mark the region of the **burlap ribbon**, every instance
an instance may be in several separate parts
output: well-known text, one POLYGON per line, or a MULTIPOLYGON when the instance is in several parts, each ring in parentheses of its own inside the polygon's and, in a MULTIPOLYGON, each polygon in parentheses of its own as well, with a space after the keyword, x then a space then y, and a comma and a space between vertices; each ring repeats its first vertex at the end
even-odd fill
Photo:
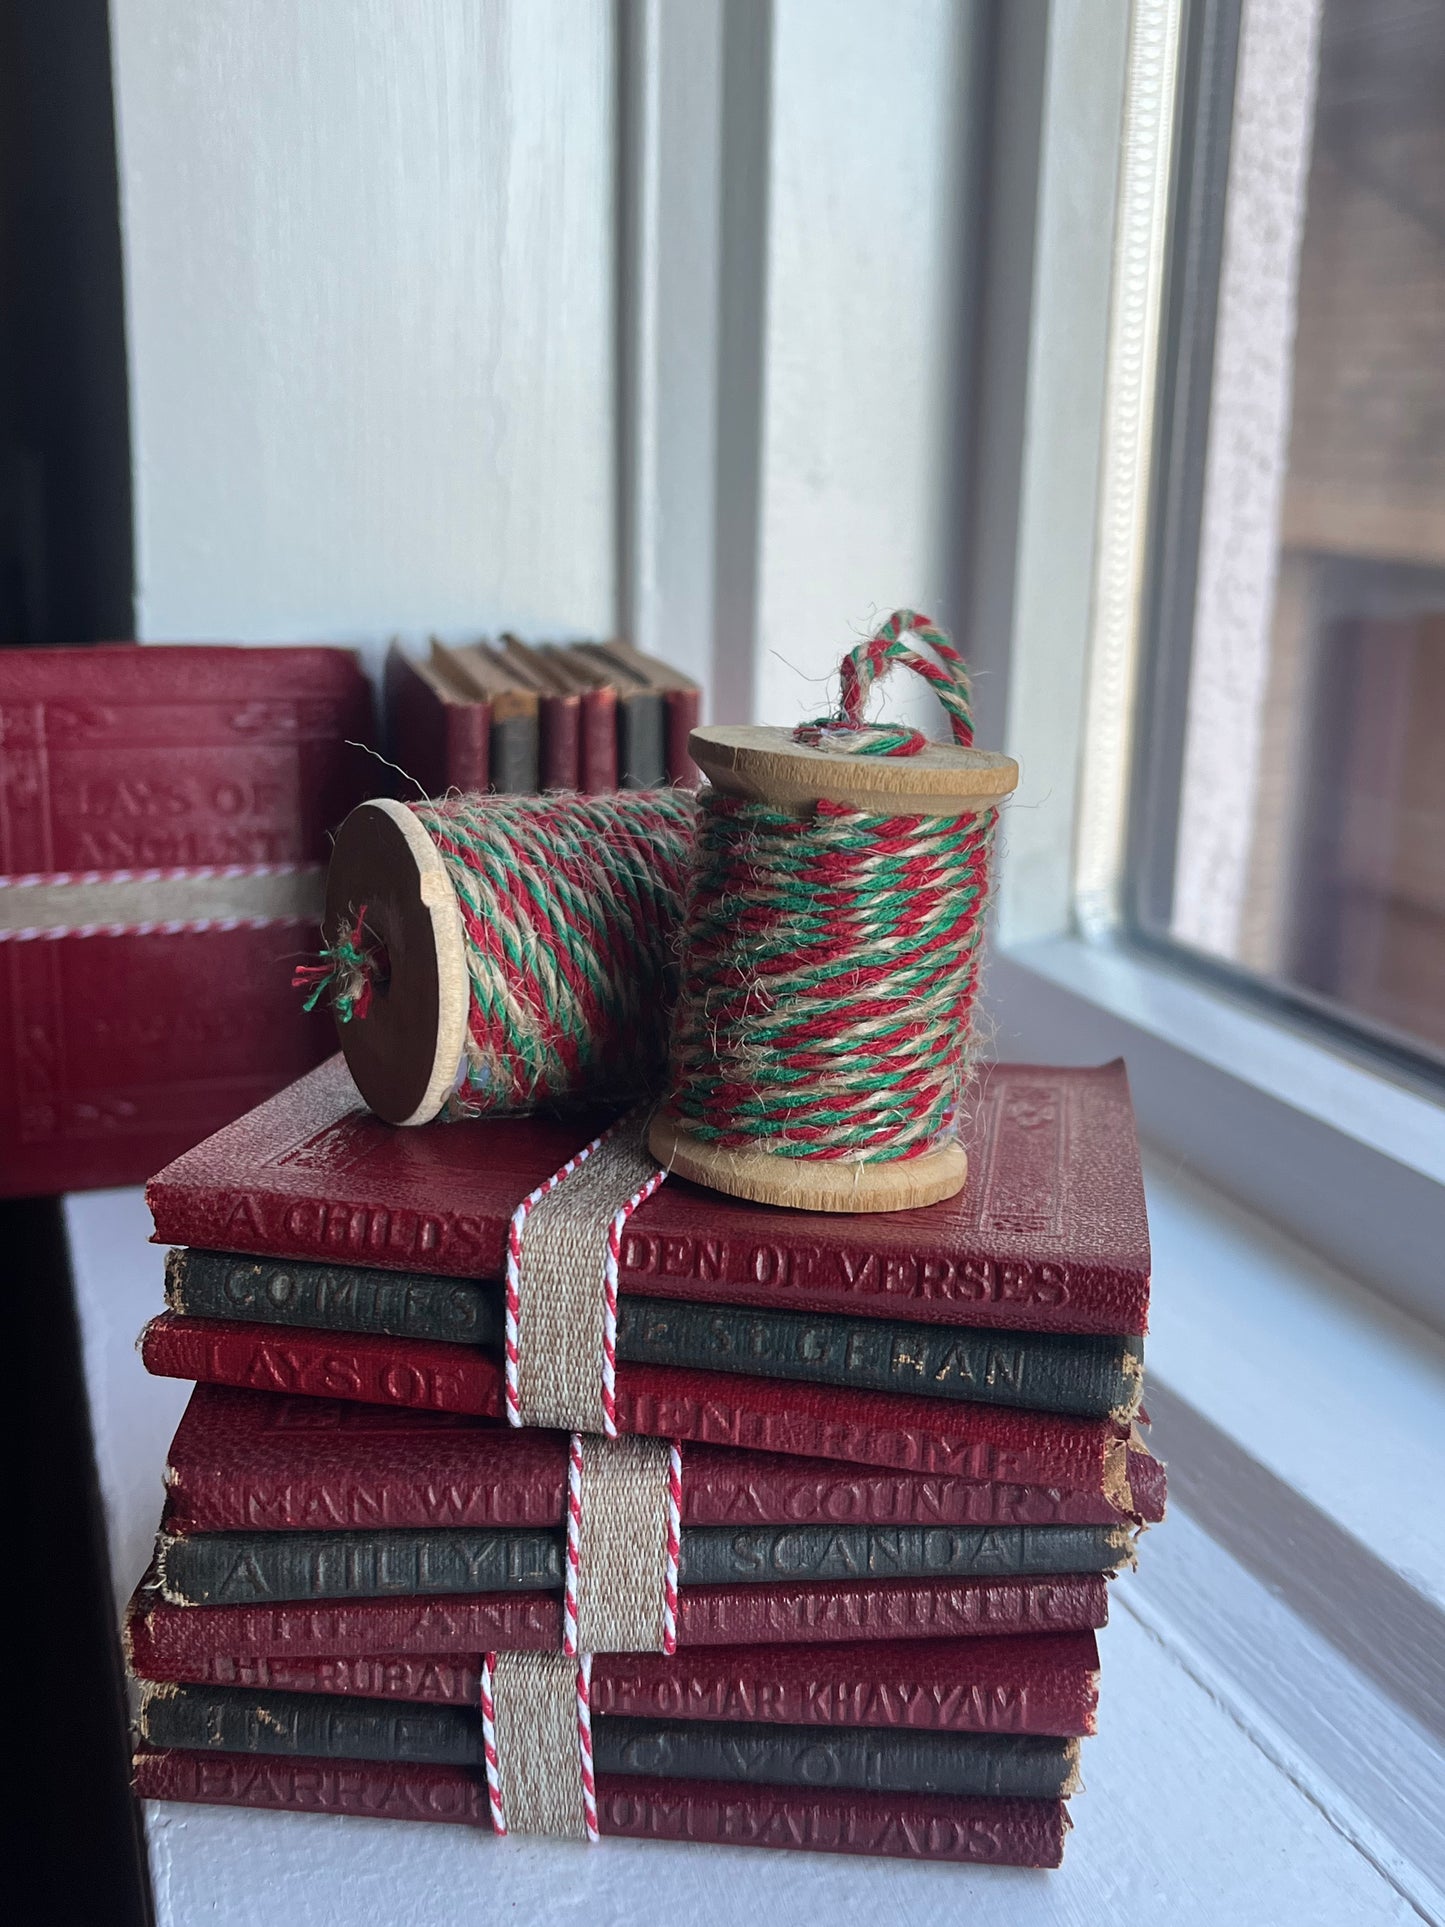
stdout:
POLYGON ((484 1759, 494 1831, 543 1834, 597 1840, 595 1793, 592 1772, 590 1714, 590 1662, 557 1654, 495 1653, 484 1657, 481 1680, 484 1759))
POLYGON ((550 1426, 616 1437, 614 1384, 617 1286, 621 1239, 628 1217, 663 1181, 666 1174, 644 1147, 645 1118, 639 1112, 602 1135, 521 1203, 510 1224, 506 1281, 506 1369, 508 1418, 513 1425, 550 1426))
POLYGON ((614 1389, 617 1286, 622 1232, 629 1216, 666 1175, 644 1148, 644 1120, 637 1115, 596 1140, 523 1201, 510 1223, 506 1282, 507 1417, 516 1425, 566 1427, 570 1432, 562 1654, 491 1654, 483 1662, 482 1709, 489 1795, 495 1830, 596 1839, 588 1696, 591 1656, 595 1652, 671 1652, 675 1648, 682 1464, 677 1445, 658 1439, 617 1436, 614 1389))
POLYGON ((0 941, 38 941, 104 935, 150 935, 264 926, 271 923, 320 922, 325 872, 321 865, 220 865, 187 869, 114 870, 0 877, 0 941))

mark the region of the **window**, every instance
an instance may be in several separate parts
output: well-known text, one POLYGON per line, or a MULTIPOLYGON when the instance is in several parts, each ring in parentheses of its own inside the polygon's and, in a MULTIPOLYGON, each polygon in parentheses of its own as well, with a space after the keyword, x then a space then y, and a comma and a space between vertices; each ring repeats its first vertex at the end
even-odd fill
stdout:
POLYGON ((1147 710, 1136 786, 1127 904, 1139 934, 1245 982, 1258 996, 1426 1078, 1445 1071, 1445 9, 1410 0, 1220 0, 1194 10, 1183 52, 1180 125, 1161 349, 1152 589, 1145 616, 1147 710))

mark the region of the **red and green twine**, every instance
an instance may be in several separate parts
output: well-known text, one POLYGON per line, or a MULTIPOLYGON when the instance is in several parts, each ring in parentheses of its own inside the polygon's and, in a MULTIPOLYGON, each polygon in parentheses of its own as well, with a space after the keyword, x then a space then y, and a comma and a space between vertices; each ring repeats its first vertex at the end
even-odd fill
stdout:
MULTIPOLYGON (((701 801, 695 874, 683 936, 682 991, 674 1016, 667 1112, 693 1136, 730 1148, 759 1148, 780 1156, 872 1162, 911 1158, 928 1151, 955 1129, 964 1088, 995 810, 949 818, 868 814, 824 801, 802 814, 705 790, 701 801)), ((871 684, 898 663, 924 676, 939 694, 958 744, 972 741, 968 686, 962 660, 927 618, 903 610, 844 661, 839 713, 795 731, 798 741, 842 754, 915 755, 928 741, 919 731, 869 727, 862 713, 871 684), (937 662, 920 655, 903 639, 913 634, 932 646, 937 662)))
MULTIPOLYGON (((655 1091, 661 1078, 675 978, 676 935, 690 870, 696 802, 687 790, 602 795, 462 796, 411 806, 437 847, 457 896, 469 972, 470 1000, 464 1063, 443 1117, 516 1114, 559 1102, 630 1097, 655 1091)), ((339 939, 295 976, 309 990, 308 1007, 327 994, 340 1021, 362 1020, 384 958, 367 934, 364 907, 339 939)))

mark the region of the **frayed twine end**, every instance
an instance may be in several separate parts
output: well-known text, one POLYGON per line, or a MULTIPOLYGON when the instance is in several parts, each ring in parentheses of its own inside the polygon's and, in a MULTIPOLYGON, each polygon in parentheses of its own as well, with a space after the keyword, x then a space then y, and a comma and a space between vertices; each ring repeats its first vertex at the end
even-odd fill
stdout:
POLYGON ((308 991, 303 1007, 309 1013, 325 995, 329 995, 334 1013, 341 1023, 364 1020, 369 1011, 376 984, 377 957, 366 945, 363 932, 367 905, 360 906, 351 929, 321 950, 319 962, 296 966, 291 987, 308 991))

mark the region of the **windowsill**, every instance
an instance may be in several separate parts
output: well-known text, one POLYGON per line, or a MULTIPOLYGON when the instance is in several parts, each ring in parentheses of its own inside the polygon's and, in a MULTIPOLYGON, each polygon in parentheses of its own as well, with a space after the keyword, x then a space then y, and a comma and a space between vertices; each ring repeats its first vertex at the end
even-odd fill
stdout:
POLYGON ((1176 1162, 1145 1149, 1154 1279, 1146 1372, 1181 1397, 1237 1445, 1438 1605, 1445 1609, 1445 1545, 1438 1528, 1440 1494, 1445 1488, 1445 1341, 1204 1184, 1181 1176, 1176 1162))
POLYGON ((1059 936, 1001 949, 992 958, 986 985, 994 1055, 1002 1059, 1068 1063, 1126 1057, 1140 1129, 1162 1159, 1229 1194, 1345 1273, 1436 1330, 1445 1329, 1445 1283, 1438 1256, 1445 1247, 1445 1113, 1430 1099, 1385 1078, 1155 960, 1110 943, 1059 936))
POLYGON ((1346 1135, 1358 1145, 1435 1182, 1445 1184, 1445 1126, 1439 1104, 1364 1066, 1160 960, 1110 940, 1066 936, 1010 947, 1003 960, 1032 972, 1164 1043, 1178 1046, 1255 1093, 1346 1135))

